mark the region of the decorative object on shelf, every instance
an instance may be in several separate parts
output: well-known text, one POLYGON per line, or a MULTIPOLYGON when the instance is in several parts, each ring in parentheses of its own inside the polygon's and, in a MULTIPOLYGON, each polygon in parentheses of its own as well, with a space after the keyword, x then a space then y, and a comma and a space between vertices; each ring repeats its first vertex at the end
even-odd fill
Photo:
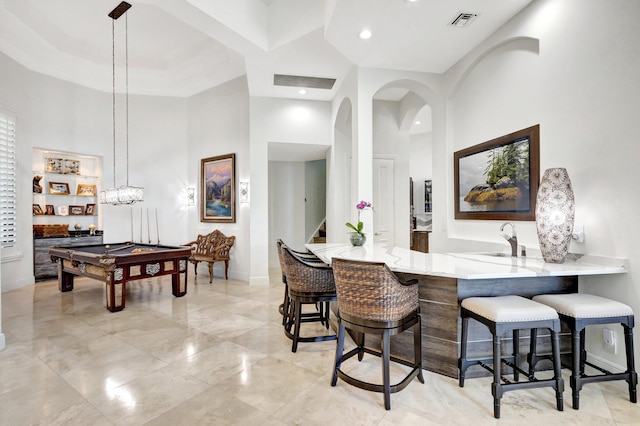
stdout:
POLYGON ((363 233, 356 232, 352 232, 351 234, 350 232, 350 241, 353 246, 362 246, 365 244, 366 240, 366 235, 363 233))
POLYGON ((63 174, 64 172, 64 160, 61 158, 57 158, 45 157, 45 161, 46 165, 45 172, 48 173, 54 173, 63 174))
POLYGON ((34 202, 33 207, 33 214, 36 215, 43 215, 44 213, 44 212, 39 204, 35 204, 34 202))
POLYGON ((425 206, 424 211, 427 212, 432 212, 432 180, 425 180, 424 183, 424 198, 425 202, 424 204, 425 206))
POLYGON ((46 215, 55 215, 55 207, 53 205, 49 204, 47 204, 46 207, 46 215))
POLYGON ((71 174, 80 175, 80 161, 78 160, 65 159, 64 162, 64 173, 67 174, 71 174))
POLYGON ((82 229, 82 225, 80 223, 76 223, 74 224, 74 228, 76 231, 80 231, 82 229))
POLYGON ((85 215, 94 215, 95 211, 95 204, 87 204, 85 210, 85 215))
POLYGON ((364 223, 360 219, 360 215, 363 210, 368 209, 373 210, 372 203, 365 201, 360 201, 356 206, 358 218, 358 222, 355 226, 348 222, 344 225, 356 232, 351 234, 350 239, 352 245, 357 246, 362 246, 366 241, 366 237, 363 231, 364 223))
POLYGON ((90 235, 92 236, 95 235, 96 226, 94 224, 90 224, 88 227, 90 235))
POLYGON ((43 237, 49 237, 60 236, 65 237, 69 236, 68 225, 64 224, 49 224, 47 225, 33 225, 33 232, 34 236, 43 237))
POLYGON ((57 195, 69 195, 70 191, 68 183, 62 182, 49 182, 49 190, 50 194, 57 195))
POLYGON ((113 187, 101 191, 100 196, 100 203, 104 204, 119 205, 125 205, 132 204, 144 200, 144 188, 129 186, 128 175, 128 152, 129 140, 128 117, 128 101, 129 97, 128 88, 128 19, 125 14, 125 120, 125 128, 126 154, 125 158, 126 178, 126 184, 116 188, 116 118, 115 57, 115 20, 126 13, 132 5, 126 2, 122 2, 107 15, 112 19, 112 69, 113 73, 112 110, 113 132, 113 187))
POLYGON ((78 184, 77 187, 76 195, 81 196, 95 196, 96 192, 96 185, 94 184, 78 184))
POLYGON ((235 153, 206 158, 201 160, 201 187, 200 191, 201 195, 200 218, 200 222, 218 222, 235 223, 235 153))
POLYGON ((40 184, 40 180, 44 177, 41 175, 37 175, 33 177, 33 193, 42 193, 42 187, 40 184))
POLYGON ((85 207, 81 205, 70 205, 69 208, 69 214, 72 215, 84 215, 85 213, 85 207))
POLYGON ((536 225, 541 252, 545 262, 554 263, 563 263, 567 254, 572 237, 575 212, 575 201, 570 178, 565 168, 552 168, 545 170, 537 193, 536 208, 536 225))
POLYGON ((69 211, 68 206, 58 206, 57 209, 57 214, 61 216, 67 216, 69 215, 69 211))

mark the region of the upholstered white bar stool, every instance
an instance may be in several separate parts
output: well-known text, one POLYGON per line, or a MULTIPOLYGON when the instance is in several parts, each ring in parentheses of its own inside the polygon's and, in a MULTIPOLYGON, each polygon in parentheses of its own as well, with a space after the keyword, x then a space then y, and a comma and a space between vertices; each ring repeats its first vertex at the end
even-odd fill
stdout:
MULTIPOLYGON (((551 307, 557 311, 561 320, 570 328, 572 336, 572 360, 570 385, 572 389, 572 400, 574 409, 579 409, 579 394, 584 384, 604 381, 625 380, 628 384, 630 402, 637 403, 637 374, 635 370, 634 359, 633 336, 634 319, 633 310, 628 306, 620 302, 598 296, 580 293, 572 293, 570 294, 552 294, 535 296, 533 300, 551 307), (588 362, 585 347, 585 330, 588 325, 599 324, 615 324, 620 323, 624 330, 627 367, 625 373, 614 373, 588 362), (585 364, 597 370, 603 374, 585 375, 585 364)), ((535 347, 531 350, 530 365, 530 375, 534 372, 536 361, 541 358, 536 355, 535 347)))
POLYGON ((511 390, 534 388, 550 386, 555 390, 557 407, 558 411, 563 411, 563 395, 564 385, 561 374, 559 340, 560 322, 557 312, 553 309, 545 305, 520 296, 509 296, 483 297, 473 297, 465 299, 461 302, 462 331, 461 354, 458 361, 459 369, 459 386, 463 388, 466 369, 473 365, 479 365, 493 373, 492 392, 494 399, 494 418, 500 418, 500 401, 504 392, 511 390), (549 328, 551 332, 554 373, 553 379, 539 380, 519 381, 519 372, 528 377, 528 373, 517 366, 520 360, 519 347, 519 329, 549 328), (467 360, 468 330, 469 318, 474 319, 488 327, 493 336, 493 358, 467 360), (501 337, 510 330, 513 334, 513 352, 511 356, 503 356, 501 352, 501 337), (512 368, 514 383, 503 376, 501 367, 502 363, 512 368), (492 362, 492 366, 487 365, 486 362, 492 362))

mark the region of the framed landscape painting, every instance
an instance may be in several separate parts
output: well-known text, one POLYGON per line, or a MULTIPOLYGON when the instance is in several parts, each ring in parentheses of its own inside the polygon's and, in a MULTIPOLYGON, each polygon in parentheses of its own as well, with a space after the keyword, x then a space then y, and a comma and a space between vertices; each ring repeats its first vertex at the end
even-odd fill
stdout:
POLYGON ((220 222, 235 223, 235 153, 206 158, 201 160, 201 177, 200 192, 201 196, 200 217, 201 222, 220 222))
POLYGON ((535 221, 535 205, 539 182, 539 124, 454 153, 454 185, 455 219, 462 219, 535 221))

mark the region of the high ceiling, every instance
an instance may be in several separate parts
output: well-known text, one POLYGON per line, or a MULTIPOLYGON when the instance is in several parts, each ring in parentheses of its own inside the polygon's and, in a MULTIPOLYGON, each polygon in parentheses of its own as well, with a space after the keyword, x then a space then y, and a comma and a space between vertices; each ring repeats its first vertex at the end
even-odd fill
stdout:
MULTIPOLYGON (((256 96, 331 100, 348 72, 354 66, 443 73, 533 0, 183 0, 130 0, 132 7, 123 18, 114 21, 106 15, 119 4, 121 0, 1 0, 0 5, 0 51, 31 70, 107 92, 112 92, 112 24, 114 22, 117 76, 124 66, 125 22, 128 22, 129 93, 187 97, 246 74, 251 95, 256 96), (303 97, 296 87, 273 86, 273 74, 286 74, 337 79, 332 89, 308 89, 303 97), (448 25, 461 11, 478 15, 466 26, 461 28, 448 25), (362 28, 369 28, 373 34, 369 40, 361 40, 358 35, 362 28)), ((123 91, 124 87, 117 79, 116 90, 123 91)))

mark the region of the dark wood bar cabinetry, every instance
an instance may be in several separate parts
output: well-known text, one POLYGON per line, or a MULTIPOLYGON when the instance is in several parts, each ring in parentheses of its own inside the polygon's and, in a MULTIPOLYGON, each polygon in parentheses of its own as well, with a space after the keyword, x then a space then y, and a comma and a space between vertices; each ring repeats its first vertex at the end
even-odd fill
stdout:
POLYGON ((34 237, 34 257, 34 272, 35 280, 38 281, 57 278, 58 274, 57 264, 51 261, 51 257, 49 254, 49 247, 54 246, 76 246, 98 244, 102 244, 103 238, 100 230, 98 235, 89 235, 89 231, 82 231, 67 237, 34 237))

